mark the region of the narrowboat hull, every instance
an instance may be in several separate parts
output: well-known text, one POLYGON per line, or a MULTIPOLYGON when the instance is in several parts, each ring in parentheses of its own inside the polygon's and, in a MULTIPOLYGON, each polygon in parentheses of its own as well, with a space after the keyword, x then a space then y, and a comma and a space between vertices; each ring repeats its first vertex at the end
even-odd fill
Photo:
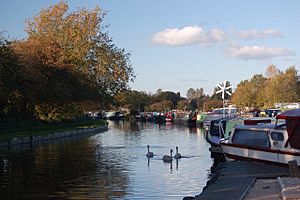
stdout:
POLYGON ((227 160, 250 160, 263 162, 281 164, 288 164, 288 162, 292 160, 296 160, 298 165, 300 166, 300 151, 294 150, 273 149, 254 147, 250 147, 246 145, 232 144, 221 142, 221 146, 227 160))

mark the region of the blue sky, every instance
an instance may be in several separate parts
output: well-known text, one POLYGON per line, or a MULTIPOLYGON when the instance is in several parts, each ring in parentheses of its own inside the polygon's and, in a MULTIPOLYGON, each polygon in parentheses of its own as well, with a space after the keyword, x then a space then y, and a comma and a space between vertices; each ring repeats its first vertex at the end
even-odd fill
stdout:
MULTIPOLYGON (((154 93, 158 90, 180 92, 183 97, 189 88, 198 88, 203 87, 206 94, 212 94, 214 87, 225 80, 229 80, 235 88, 240 81, 251 78, 255 74, 265 73, 267 66, 274 63, 281 71, 293 65, 299 70, 300 64, 300 1, 296 0, 281 1, 277 0, 226 0, 222 1, 216 0, 189 0, 185 1, 173 0, 87 0, 83 1, 75 0, 68 1, 71 10, 81 7, 91 9, 97 5, 107 12, 104 22, 110 25, 107 30, 117 46, 126 49, 131 55, 132 65, 137 76, 134 82, 130 84, 132 89, 154 93)), ((24 20, 37 14, 39 10, 59 2, 55 0, 2 0, 0 10, 0 31, 5 31, 10 38, 22 38, 26 37, 24 30, 24 20)))

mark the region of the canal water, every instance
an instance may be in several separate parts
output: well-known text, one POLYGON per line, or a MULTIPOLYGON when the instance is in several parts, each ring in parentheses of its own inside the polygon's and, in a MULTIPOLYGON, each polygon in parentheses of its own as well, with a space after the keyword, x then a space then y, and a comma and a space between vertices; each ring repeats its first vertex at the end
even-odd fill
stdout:
POLYGON ((2 162, 0 169, 0 199, 129 199, 154 199, 179 200, 186 196, 194 196, 200 193, 210 176, 210 170, 213 163, 208 150, 209 146, 201 129, 177 126, 171 124, 161 125, 150 123, 134 123, 119 121, 121 122, 110 122, 108 131, 79 139, 70 139, 29 147, 0 151, 2 162), (179 160, 174 160, 170 163, 164 163, 161 158, 177 145, 183 158, 179 160), (154 152, 155 156, 149 160, 146 156, 148 143, 150 146, 150 150, 154 152))

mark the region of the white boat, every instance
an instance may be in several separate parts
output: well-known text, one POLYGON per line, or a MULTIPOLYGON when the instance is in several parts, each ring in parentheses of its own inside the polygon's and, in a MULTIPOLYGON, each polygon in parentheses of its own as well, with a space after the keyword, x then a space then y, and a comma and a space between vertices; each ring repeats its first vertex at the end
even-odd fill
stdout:
POLYGON ((251 160, 275 163, 280 164, 288 164, 289 161, 296 160, 300 167, 300 109, 296 109, 277 115, 275 124, 240 125, 235 126, 232 130, 232 132, 229 138, 220 142, 223 151, 227 159, 238 159, 251 160))
POLYGON ((210 125, 212 120, 218 120, 222 118, 228 118, 228 119, 237 117, 237 113, 238 109, 234 107, 228 107, 223 108, 220 108, 214 109, 211 113, 206 115, 204 120, 203 122, 203 126, 204 128, 208 128, 210 125))

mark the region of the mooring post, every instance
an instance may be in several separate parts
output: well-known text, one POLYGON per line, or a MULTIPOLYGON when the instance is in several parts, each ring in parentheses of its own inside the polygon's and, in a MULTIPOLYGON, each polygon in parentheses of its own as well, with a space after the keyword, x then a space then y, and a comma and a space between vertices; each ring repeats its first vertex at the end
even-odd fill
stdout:
POLYGON ((300 173, 299 168, 297 164, 297 161, 295 160, 290 160, 292 161, 288 161, 290 176, 293 177, 298 177, 298 178, 300 177, 300 173))

